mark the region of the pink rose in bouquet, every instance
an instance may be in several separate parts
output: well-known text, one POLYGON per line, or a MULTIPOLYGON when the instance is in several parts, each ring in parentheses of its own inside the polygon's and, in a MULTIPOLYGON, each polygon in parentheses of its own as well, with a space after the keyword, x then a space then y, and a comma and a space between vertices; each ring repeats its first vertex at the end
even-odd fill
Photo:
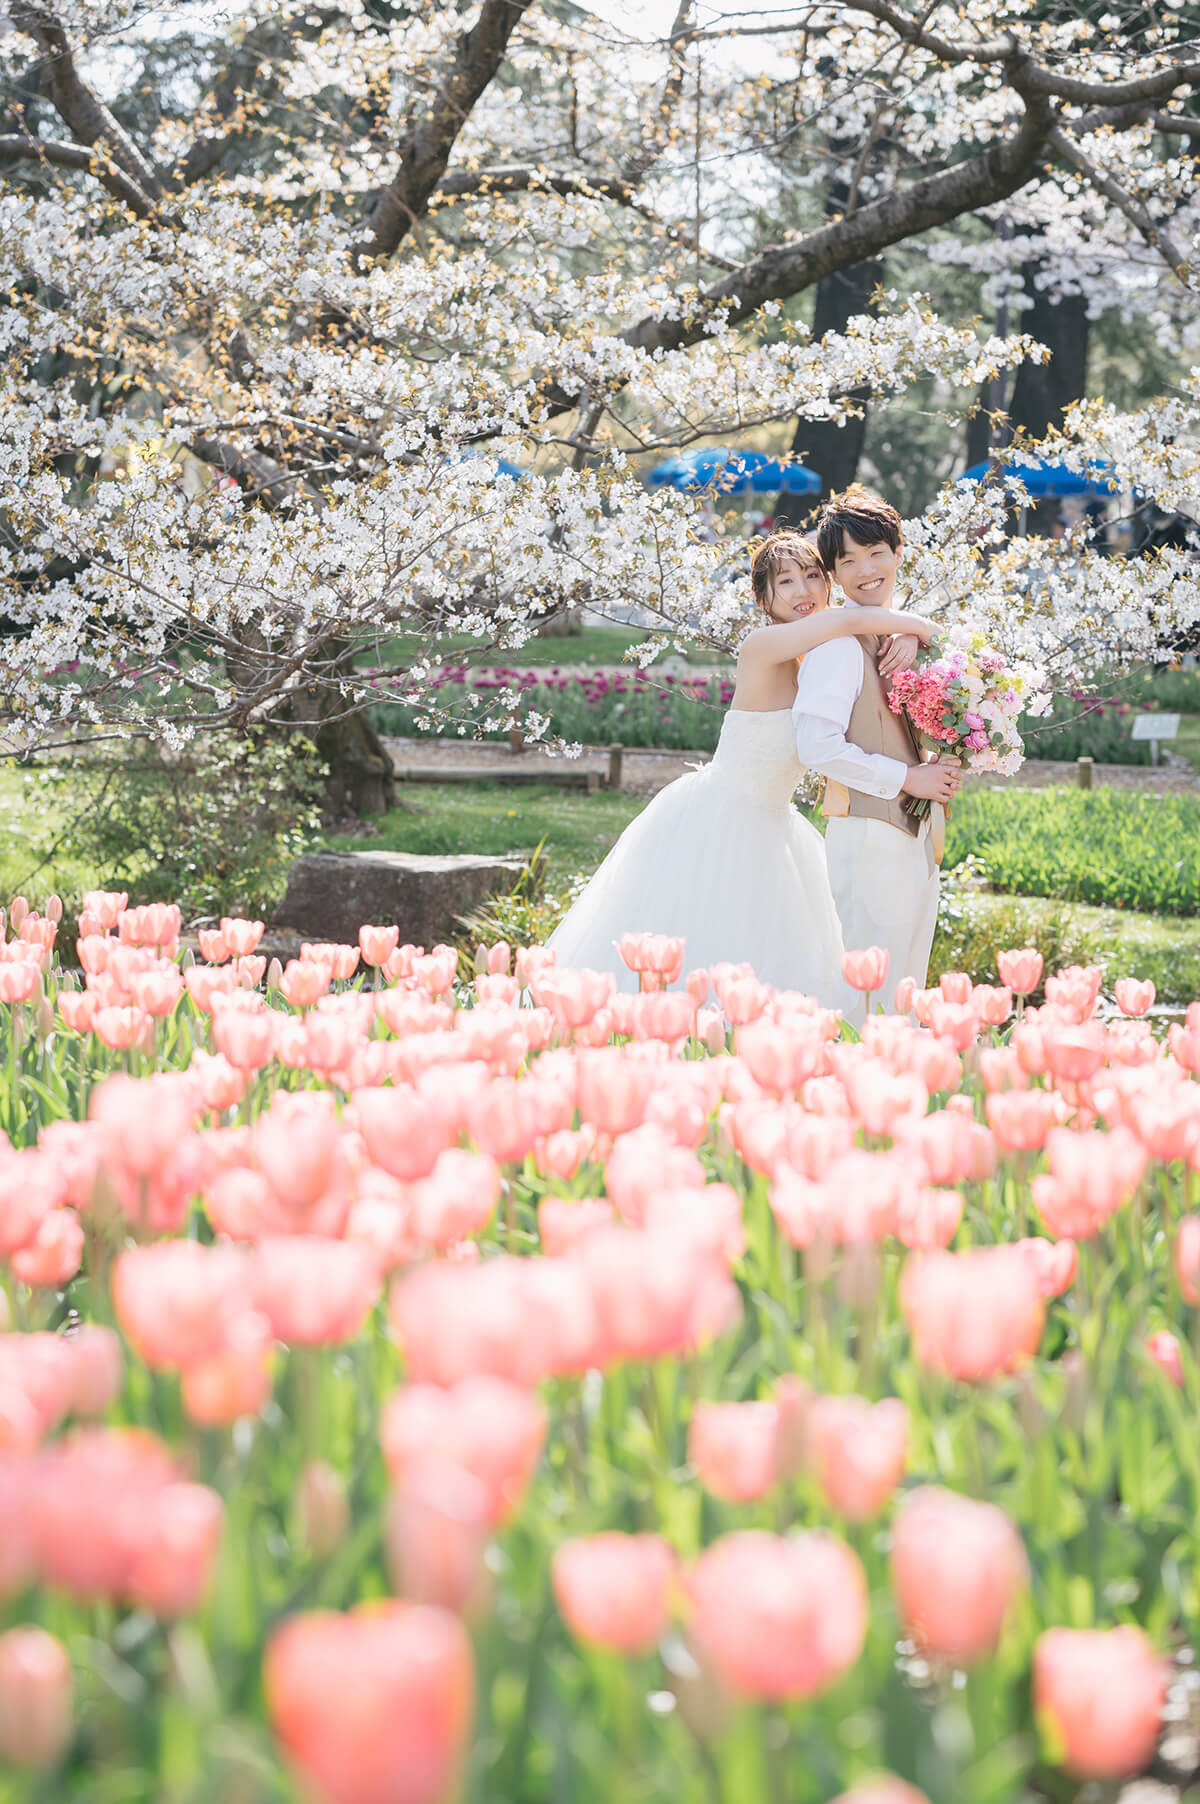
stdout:
MULTIPOLYGON (((980 634, 954 628, 945 644, 931 648, 933 654, 916 668, 898 673, 893 679, 888 702, 893 712, 906 715, 920 745, 941 755, 954 754, 965 770, 1012 775, 1023 762, 1024 746, 1016 725, 1023 710, 1041 711, 1050 700, 1042 691, 1042 675, 1034 666, 1008 659, 985 643, 980 634)), ((919 819, 929 810, 928 799, 908 797, 903 805, 919 819)))

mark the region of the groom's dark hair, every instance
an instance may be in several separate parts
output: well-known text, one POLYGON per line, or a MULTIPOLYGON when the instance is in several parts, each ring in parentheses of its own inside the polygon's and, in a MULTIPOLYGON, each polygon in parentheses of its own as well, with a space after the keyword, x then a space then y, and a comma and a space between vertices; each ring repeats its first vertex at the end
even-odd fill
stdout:
POLYGON ((902 536, 902 523, 897 510, 882 498, 859 484, 853 484, 845 491, 832 495, 821 511, 817 527, 818 550, 826 569, 832 573, 837 560, 845 554, 847 538, 862 547, 884 542, 894 551, 899 548, 902 536))

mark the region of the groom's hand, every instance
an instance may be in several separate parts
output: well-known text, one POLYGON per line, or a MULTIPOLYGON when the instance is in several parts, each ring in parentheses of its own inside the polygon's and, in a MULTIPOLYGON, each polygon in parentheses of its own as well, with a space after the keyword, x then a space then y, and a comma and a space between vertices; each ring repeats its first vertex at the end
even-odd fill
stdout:
POLYGON ((944 759, 939 761, 918 764, 908 767, 906 777, 901 787, 903 793, 944 803, 952 801, 963 774, 961 767, 955 759, 944 759))
POLYGON ((879 674, 886 679, 903 670, 912 668, 917 662, 921 643, 917 635, 905 633, 894 635, 887 639, 878 660, 879 674))

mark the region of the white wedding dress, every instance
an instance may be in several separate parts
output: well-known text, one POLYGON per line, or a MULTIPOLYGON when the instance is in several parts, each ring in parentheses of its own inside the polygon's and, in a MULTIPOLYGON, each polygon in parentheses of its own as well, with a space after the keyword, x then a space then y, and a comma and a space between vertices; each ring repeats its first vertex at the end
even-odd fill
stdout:
POLYGON ((803 991, 831 1008, 845 1004, 841 933, 828 879, 822 837, 791 804, 804 770, 797 757, 790 710, 728 711, 712 761, 663 788, 626 829, 550 939, 559 967, 614 971, 623 990, 636 990, 639 982, 618 957, 617 943, 625 932, 643 931, 685 939, 684 972, 722 962, 745 962, 775 988, 803 991))

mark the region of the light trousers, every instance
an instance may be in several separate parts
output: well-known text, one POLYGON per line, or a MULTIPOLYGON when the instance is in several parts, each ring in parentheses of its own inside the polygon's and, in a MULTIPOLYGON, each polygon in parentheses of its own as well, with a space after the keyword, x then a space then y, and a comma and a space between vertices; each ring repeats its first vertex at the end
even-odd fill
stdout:
MULTIPOLYGON (((907 975, 924 987, 937 916, 939 879, 928 819, 915 839, 884 821, 863 817, 833 817, 827 822, 825 842, 828 873, 847 951, 885 946, 889 954, 888 974, 881 992, 872 997, 872 1009, 892 1009, 896 984, 907 975)), ((842 1013, 858 1029, 865 1018, 865 996, 847 988, 842 1013)))

